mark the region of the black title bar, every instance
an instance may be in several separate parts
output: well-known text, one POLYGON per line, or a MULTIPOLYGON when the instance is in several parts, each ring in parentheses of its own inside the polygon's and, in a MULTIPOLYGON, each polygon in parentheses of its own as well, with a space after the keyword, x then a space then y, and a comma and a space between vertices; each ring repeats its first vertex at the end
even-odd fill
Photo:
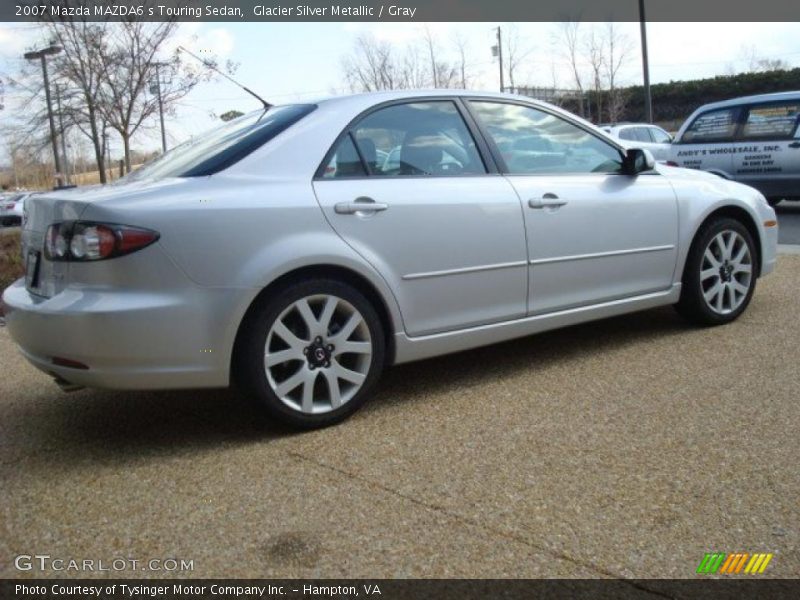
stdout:
MULTIPOLYGON (((361 21, 410 22, 544 22, 575 21, 616 22, 640 20, 638 0, 560 0, 553 2, 530 0, 400 0, 394 2, 318 0, 3 0, 0 4, 0 21, 25 22, 48 20, 118 21, 128 19, 151 21, 270 22, 312 21, 323 22, 361 21)), ((726 0, 645 0, 647 20, 657 22, 779 22, 796 21, 799 17, 796 2, 784 0, 759 0, 755 2, 741 2, 726 0)))

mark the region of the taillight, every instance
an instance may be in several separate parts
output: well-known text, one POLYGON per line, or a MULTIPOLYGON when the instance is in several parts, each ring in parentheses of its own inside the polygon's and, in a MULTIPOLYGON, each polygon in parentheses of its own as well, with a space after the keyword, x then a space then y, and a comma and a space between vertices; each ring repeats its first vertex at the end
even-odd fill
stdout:
POLYGON ((668 159, 665 163, 667 166, 678 167, 680 166, 677 162, 669 160, 668 159))
POLYGON ((76 221, 56 223, 48 228, 45 244, 45 254, 50 261, 92 261, 113 258, 137 251, 155 242, 160 237, 157 232, 141 228, 115 224, 76 221))

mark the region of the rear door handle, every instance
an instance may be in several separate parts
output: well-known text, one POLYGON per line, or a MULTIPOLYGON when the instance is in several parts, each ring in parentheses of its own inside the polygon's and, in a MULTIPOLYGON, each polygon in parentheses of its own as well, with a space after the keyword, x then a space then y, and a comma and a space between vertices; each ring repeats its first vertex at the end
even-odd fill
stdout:
POLYGON ((800 141, 797 141, 790 144, 789 143, 789 148, 800 148, 800 141))
POLYGON ((375 202, 373 199, 366 197, 360 197, 351 202, 341 202, 334 205, 335 214, 369 214, 386 210, 389 208, 388 204, 375 202))
POLYGON ((558 208, 568 203, 566 200, 560 199, 555 194, 547 193, 541 198, 531 198, 528 202, 529 207, 535 209, 554 208, 558 208))

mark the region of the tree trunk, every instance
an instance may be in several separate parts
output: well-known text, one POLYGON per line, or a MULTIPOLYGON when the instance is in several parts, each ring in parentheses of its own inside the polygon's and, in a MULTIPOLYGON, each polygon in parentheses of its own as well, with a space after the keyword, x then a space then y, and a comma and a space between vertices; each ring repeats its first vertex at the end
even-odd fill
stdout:
POLYGON ((100 183, 103 184, 107 183, 107 178, 105 168, 104 145, 100 139, 100 134, 97 127, 96 120, 96 114, 94 108, 90 104, 88 110, 91 133, 91 139, 94 149, 96 161, 99 173, 100 183))
POLYGON ((131 170, 131 165, 130 142, 130 135, 126 132, 121 132, 121 136, 123 141, 124 151, 124 158, 125 172, 130 174, 131 170))

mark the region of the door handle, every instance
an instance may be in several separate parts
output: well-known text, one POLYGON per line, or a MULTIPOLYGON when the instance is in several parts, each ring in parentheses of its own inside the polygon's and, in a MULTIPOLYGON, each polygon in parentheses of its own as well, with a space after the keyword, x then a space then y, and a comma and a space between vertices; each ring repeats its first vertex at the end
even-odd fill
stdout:
POLYGON ((365 213, 369 214, 386 210, 389 208, 388 204, 375 202, 373 199, 366 197, 360 197, 351 202, 341 202, 334 205, 335 214, 358 214, 365 213))
POLYGON ((529 207, 535 209, 554 208, 558 208, 568 203, 566 200, 560 199, 555 194, 547 193, 541 198, 533 198, 529 199, 528 204, 529 207))
POLYGON ((787 147, 792 148, 800 148, 800 141, 797 141, 792 143, 787 147))

